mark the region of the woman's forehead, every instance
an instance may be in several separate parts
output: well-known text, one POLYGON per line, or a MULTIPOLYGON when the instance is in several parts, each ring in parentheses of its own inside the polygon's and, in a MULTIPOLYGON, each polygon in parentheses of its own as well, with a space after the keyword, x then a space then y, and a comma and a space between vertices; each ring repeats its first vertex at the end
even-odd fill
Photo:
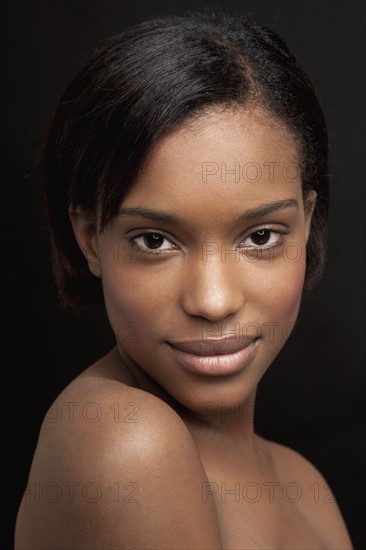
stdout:
POLYGON ((262 196, 268 193, 276 195, 290 193, 295 185, 301 185, 301 176, 296 143, 289 131, 282 125, 260 114, 232 111, 210 114, 207 118, 207 122, 202 118, 196 128, 191 125, 172 132, 160 139, 142 168, 131 192, 136 199, 163 193, 179 199, 187 195, 198 199, 205 194, 209 199, 213 192, 219 198, 236 198, 240 195, 262 196))

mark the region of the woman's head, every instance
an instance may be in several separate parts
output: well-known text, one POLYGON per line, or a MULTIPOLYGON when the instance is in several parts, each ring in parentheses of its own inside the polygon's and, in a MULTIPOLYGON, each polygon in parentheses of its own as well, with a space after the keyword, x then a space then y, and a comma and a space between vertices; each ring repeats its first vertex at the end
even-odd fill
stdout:
POLYGON ((215 110, 200 119, 171 132, 160 139, 138 175, 134 184, 120 206, 118 213, 103 231, 97 232, 94 219, 80 208, 71 209, 71 218, 77 240, 89 261, 90 271, 102 280, 106 310, 124 363, 144 388, 146 374, 178 402, 198 414, 207 400, 229 406, 251 399, 258 382, 284 344, 294 325, 298 314, 305 274, 305 253, 316 192, 310 191, 304 203, 299 172, 285 178, 286 169, 297 163, 297 145, 285 126, 271 120, 263 109, 255 108, 215 110), (196 344, 201 352, 219 353, 219 349, 206 349, 212 339, 226 342, 230 337, 235 351, 245 346, 247 350, 224 366, 204 360, 203 369, 195 363, 184 364, 175 356, 177 346, 196 344))
MULTIPOLYGON (((310 236, 307 243, 305 287, 310 289, 322 273, 325 249, 325 228, 328 205, 327 134, 323 115, 309 80, 285 45, 276 34, 244 17, 205 12, 163 18, 142 23, 108 40, 94 52, 84 67, 69 85, 62 96, 39 157, 40 176, 45 190, 47 212, 52 240, 54 270, 61 300, 65 304, 74 306, 102 299, 101 279, 92 273, 86 257, 78 246, 69 217, 69 207, 88 212, 101 233, 111 223, 151 157, 155 147, 167 136, 183 128, 197 128, 215 113, 259 113, 278 128, 283 128, 297 152, 289 171, 282 174, 295 181, 294 167, 298 166, 304 202, 312 189, 318 194, 311 222, 310 236)), ((216 168, 211 159, 201 159, 208 171, 216 168)), ((255 175, 247 177, 253 183, 255 175)), ((276 164, 277 158, 267 160, 276 164)))

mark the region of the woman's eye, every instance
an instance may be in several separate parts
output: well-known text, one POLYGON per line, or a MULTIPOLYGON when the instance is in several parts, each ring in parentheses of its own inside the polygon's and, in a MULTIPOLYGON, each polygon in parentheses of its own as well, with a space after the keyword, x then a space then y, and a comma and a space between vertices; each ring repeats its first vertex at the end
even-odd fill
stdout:
POLYGON ((174 245, 165 237, 162 234, 155 232, 141 234, 135 237, 131 237, 127 240, 134 246, 137 247, 139 251, 149 253, 156 254, 174 249, 174 245), (171 244, 172 246, 163 245, 164 241, 171 244))
POLYGON ((282 244, 283 236, 281 232, 263 228, 256 231, 252 233, 243 241, 247 248, 271 248, 282 244))
MULTIPOLYGON (((136 249, 137 253, 148 255, 155 255, 164 254, 177 249, 177 246, 172 243, 167 237, 158 232, 145 232, 145 233, 132 237, 128 237, 129 244, 136 249)), ((262 228, 250 234, 243 242, 244 246, 242 248, 253 250, 259 250, 271 249, 282 246, 285 232, 262 228)))

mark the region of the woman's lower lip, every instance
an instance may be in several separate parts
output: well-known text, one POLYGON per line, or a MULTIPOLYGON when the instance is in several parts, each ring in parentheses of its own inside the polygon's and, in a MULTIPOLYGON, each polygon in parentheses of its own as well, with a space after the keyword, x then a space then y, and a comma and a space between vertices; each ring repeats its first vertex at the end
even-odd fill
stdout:
POLYGON ((170 346, 179 362, 186 368, 191 371, 210 376, 217 376, 235 373, 247 366, 253 357, 256 349, 257 340, 255 340, 245 348, 234 353, 217 355, 201 356, 188 353, 178 349, 171 345, 170 346))

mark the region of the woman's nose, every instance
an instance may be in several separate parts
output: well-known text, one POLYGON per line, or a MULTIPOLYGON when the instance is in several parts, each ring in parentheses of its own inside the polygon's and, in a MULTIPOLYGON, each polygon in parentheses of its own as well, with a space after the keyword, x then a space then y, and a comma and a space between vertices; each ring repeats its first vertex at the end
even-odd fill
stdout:
POLYGON ((218 322, 235 313, 243 307, 245 300, 242 283, 243 279, 243 267, 232 258, 223 261, 222 256, 218 253, 215 257, 211 256, 205 261, 196 258, 187 268, 187 274, 185 282, 182 286, 183 290, 182 295, 182 306, 186 313, 192 316, 198 316, 206 319, 212 322, 218 322))

